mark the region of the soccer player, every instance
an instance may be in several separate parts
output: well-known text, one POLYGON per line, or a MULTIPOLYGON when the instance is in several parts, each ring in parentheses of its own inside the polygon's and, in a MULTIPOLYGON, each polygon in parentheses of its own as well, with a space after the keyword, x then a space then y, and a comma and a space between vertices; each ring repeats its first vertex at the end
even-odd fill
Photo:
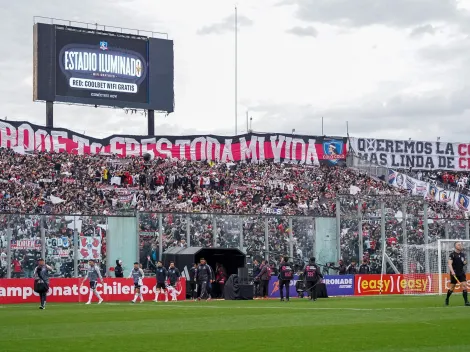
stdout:
POLYGON ((465 306, 470 306, 470 304, 468 301, 468 294, 467 289, 466 276, 464 268, 467 264, 466 257, 462 250, 462 242, 456 242, 454 246, 455 248, 454 252, 451 253, 448 262, 448 267, 450 271, 451 278, 450 279, 451 283, 450 288, 447 293, 447 296, 445 301, 445 305, 449 305, 449 299, 453 292, 457 283, 461 283, 463 291, 463 295, 465 306))
POLYGON ((285 286, 286 294, 286 301, 288 302, 290 299, 290 281, 293 280, 294 276, 294 272, 291 265, 288 261, 290 259, 287 257, 283 257, 281 264, 280 262, 279 273, 279 285, 280 295, 281 301, 284 301, 284 294, 283 289, 285 286))
POLYGON ((97 291, 96 289, 98 281, 104 282, 101 274, 100 269, 96 264, 95 266, 95 261, 91 259, 90 261, 89 259, 89 267, 87 273, 82 282, 81 287, 87 279, 89 280, 90 290, 89 295, 89 299, 86 304, 91 304, 91 301, 94 293, 98 300, 98 304, 101 304, 103 301, 103 299, 97 291))
POLYGON ((168 278, 168 274, 167 269, 163 267, 163 263, 160 261, 157 262, 157 266, 156 266, 150 261, 149 260, 149 264, 155 268, 156 272, 156 289, 154 302, 158 302, 158 297, 161 291, 162 292, 163 292, 165 296, 165 302, 168 302, 168 293, 166 290, 166 282, 168 278))
POLYGON ((168 278, 171 286, 175 286, 181 275, 180 276, 180 271, 175 266, 174 262, 172 261, 170 261, 170 265, 168 269, 168 278))
POLYGON ((133 278, 134 282, 135 292, 134 300, 133 298, 132 303, 135 303, 138 297, 140 298, 140 303, 144 302, 142 294, 140 290, 140 289, 143 284, 143 279, 145 276, 143 271, 140 267, 138 262, 136 262, 135 261, 133 270, 130 273, 129 278, 133 278))
MULTIPOLYGON (((168 269, 168 273, 169 285, 174 288, 176 289, 176 285, 179 280, 180 276, 180 271, 175 266, 175 265, 173 261, 170 261, 170 265, 168 269)), ((177 300, 173 298, 172 300, 175 301, 177 300)))

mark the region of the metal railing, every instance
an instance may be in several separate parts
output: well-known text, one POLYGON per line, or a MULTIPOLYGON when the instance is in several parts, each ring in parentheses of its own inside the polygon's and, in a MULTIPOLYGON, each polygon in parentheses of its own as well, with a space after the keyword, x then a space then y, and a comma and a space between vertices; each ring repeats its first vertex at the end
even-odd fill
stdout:
POLYGON ((153 31, 131 28, 120 27, 116 26, 104 25, 96 23, 91 23, 79 21, 46 17, 40 16, 33 16, 33 24, 42 23, 62 26, 82 28, 95 31, 111 32, 123 34, 133 35, 143 37, 161 38, 168 39, 168 33, 163 32, 153 31))
MULTIPOLYGON (((136 223, 135 229, 124 235, 136 240, 137 252, 132 254, 146 269, 148 259, 153 260, 161 259, 164 252, 173 247, 180 246, 185 247, 190 246, 239 248, 248 255, 277 262, 280 253, 287 255, 300 265, 313 256, 321 259, 320 263, 336 261, 341 258, 347 263, 367 257, 374 264, 381 267, 381 255, 384 249, 399 271, 403 268, 402 248, 404 244, 426 244, 442 239, 469 239, 469 220, 444 218, 421 198, 393 196, 367 196, 339 195, 336 200, 336 218, 304 216, 252 215, 235 215, 192 213, 156 213, 136 212, 125 217, 109 216, 25 214, 0 214, 0 277, 30 277, 39 257, 45 258, 49 265, 54 265, 57 277, 76 277, 81 275, 86 266, 87 259, 92 257, 102 263, 103 271, 109 273, 120 253, 115 250, 113 258, 109 258, 107 247, 115 235, 110 225, 123 218, 136 223)), ((431 260, 427 256, 421 264, 425 269, 431 260)), ((123 254, 127 249, 123 246, 123 254)))

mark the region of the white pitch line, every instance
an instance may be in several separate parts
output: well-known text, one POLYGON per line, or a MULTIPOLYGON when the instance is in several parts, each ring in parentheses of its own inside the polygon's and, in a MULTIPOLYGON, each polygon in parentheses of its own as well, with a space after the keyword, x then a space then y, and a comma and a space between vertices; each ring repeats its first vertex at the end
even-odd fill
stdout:
POLYGON ((270 306, 261 307, 239 306, 232 307, 212 306, 203 306, 205 305, 197 306, 172 305, 167 307, 174 306, 184 308, 202 308, 225 309, 274 309, 297 310, 336 310, 359 311, 382 311, 405 310, 414 310, 437 309, 442 309, 457 308, 461 309, 461 307, 433 307, 411 308, 356 308, 334 307, 292 307, 270 306))
MULTIPOLYGON (((268 309, 272 309, 308 311, 316 310, 333 311, 339 310, 348 311, 391 311, 414 310, 421 310, 436 309, 440 310, 459 309, 463 308, 458 306, 446 307, 429 307, 407 308, 398 307, 384 308, 362 308, 340 307, 296 307, 290 306, 284 302, 284 306, 221 306, 207 305, 203 302, 197 304, 189 305, 193 302, 188 302, 188 304, 163 303, 151 304, 153 302, 147 301, 143 304, 138 303, 110 302, 109 303, 103 302, 102 306, 135 306, 149 308, 168 308, 170 309, 174 307, 192 309, 223 309, 227 310, 232 309, 254 309, 259 310, 268 309)), ((9 304, 7 305, 0 305, 0 308, 16 307, 23 308, 28 308, 23 304, 9 304)), ((49 305, 53 307, 58 303, 53 303, 49 305)), ((92 304, 89 308, 96 304, 92 304)))
POLYGON ((435 326, 440 327, 440 325, 427 322, 423 322, 423 324, 435 326))
MULTIPOLYGON (((169 303, 167 304, 163 304, 145 305, 141 307, 169 308, 176 307, 180 308, 195 309, 203 309, 207 308, 212 309, 256 309, 260 310, 265 309, 273 309, 296 310, 335 310, 358 311, 383 311, 406 310, 415 310, 438 309, 460 309, 462 308, 457 306, 453 307, 432 307, 410 308, 399 308, 401 307, 393 308, 356 308, 334 307, 301 307, 261 306, 257 307, 243 306, 221 306, 205 305, 202 303, 199 305, 186 305, 169 303)), ((108 303, 105 305, 125 305, 132 306, 135 304, 129 303, 108 303)))

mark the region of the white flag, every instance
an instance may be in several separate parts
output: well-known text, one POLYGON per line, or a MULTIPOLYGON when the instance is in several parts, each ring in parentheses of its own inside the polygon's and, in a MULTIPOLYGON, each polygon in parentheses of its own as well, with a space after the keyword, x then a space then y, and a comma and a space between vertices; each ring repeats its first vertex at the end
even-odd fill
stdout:
POLYGON ((50 196, 50 200, 55 206, 55 204, 59 204, 63 202, 64 202, 66 201, 58 197, 56 197, 52 195, 50 196))

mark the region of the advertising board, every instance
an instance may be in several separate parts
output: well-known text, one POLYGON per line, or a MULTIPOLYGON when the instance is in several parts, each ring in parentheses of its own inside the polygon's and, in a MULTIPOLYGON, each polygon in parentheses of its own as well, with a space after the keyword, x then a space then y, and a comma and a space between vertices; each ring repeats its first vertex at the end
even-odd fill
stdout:
MULTIPOLYGON (((324 275, 323 282, 326 286, 327 292, 329 297, 336 296, 350 296, 354 295, 354 275, 324 275)), ((268 290, 270 298, 278 298, 280 297, 278 276, 272 276, 270 281, 268 290)), ((289 291, 290 297, 297 297, 298 295, 296 291, 296 284, 298 280, 298 276, 296 274, 290 284, 289 291)))
POLYGON ((128 102, 148 103, 148 78, 147 41, 143 40, 122 38, 108 35, 78 32, 62 29, 56 29, 56 95, 63 97, 80 97, 92 99, 112 100, 128 102))
POLYGON ((435 285, 439 282, 434 279, 433 275, 419 274, 408 275, 392 274, 379 275, 381 274, 363 275, 355 275, 355 295, 363 296, 367 295, 394 294, 404 294, 405 292, 411 294, 422 294, 435 292, 435 285))
MULTIPOLYGON (((48 302, 74 303, 87 301, 90 290, 87 282, 81 287, 82 279, 70 278, 52 278, 50 281, 50 288, 48 294, 48 302)), ((34 279, 0 279, 0 304, 39 303, 39 296, 33 290, 34 279)), ((132 279, 126 279, 106 278, 103 283, 98 283, 97 290, 98 292, 106 302, 119 301, 130 301, 134 295, 134 284, 132 279)), ((144 300, 152 300, 156 297, 154 291, 156 282, 155 278, 144 278, 141 290, 144 300)), ((186 300, 186 281, 182 278, 176 287, 177 293, 177 300, 186 300)), ((164 295, 158 298, 164 301, 164 295)))
POLYGON ((60 102, 98 106, 107 106, 134 109, 145 109, 169 112, 174 112, 174 64, 173 41, 170 40, 116 32, 52 24, 36 23, 34 26, 33 99, 37 101, 60 102))

